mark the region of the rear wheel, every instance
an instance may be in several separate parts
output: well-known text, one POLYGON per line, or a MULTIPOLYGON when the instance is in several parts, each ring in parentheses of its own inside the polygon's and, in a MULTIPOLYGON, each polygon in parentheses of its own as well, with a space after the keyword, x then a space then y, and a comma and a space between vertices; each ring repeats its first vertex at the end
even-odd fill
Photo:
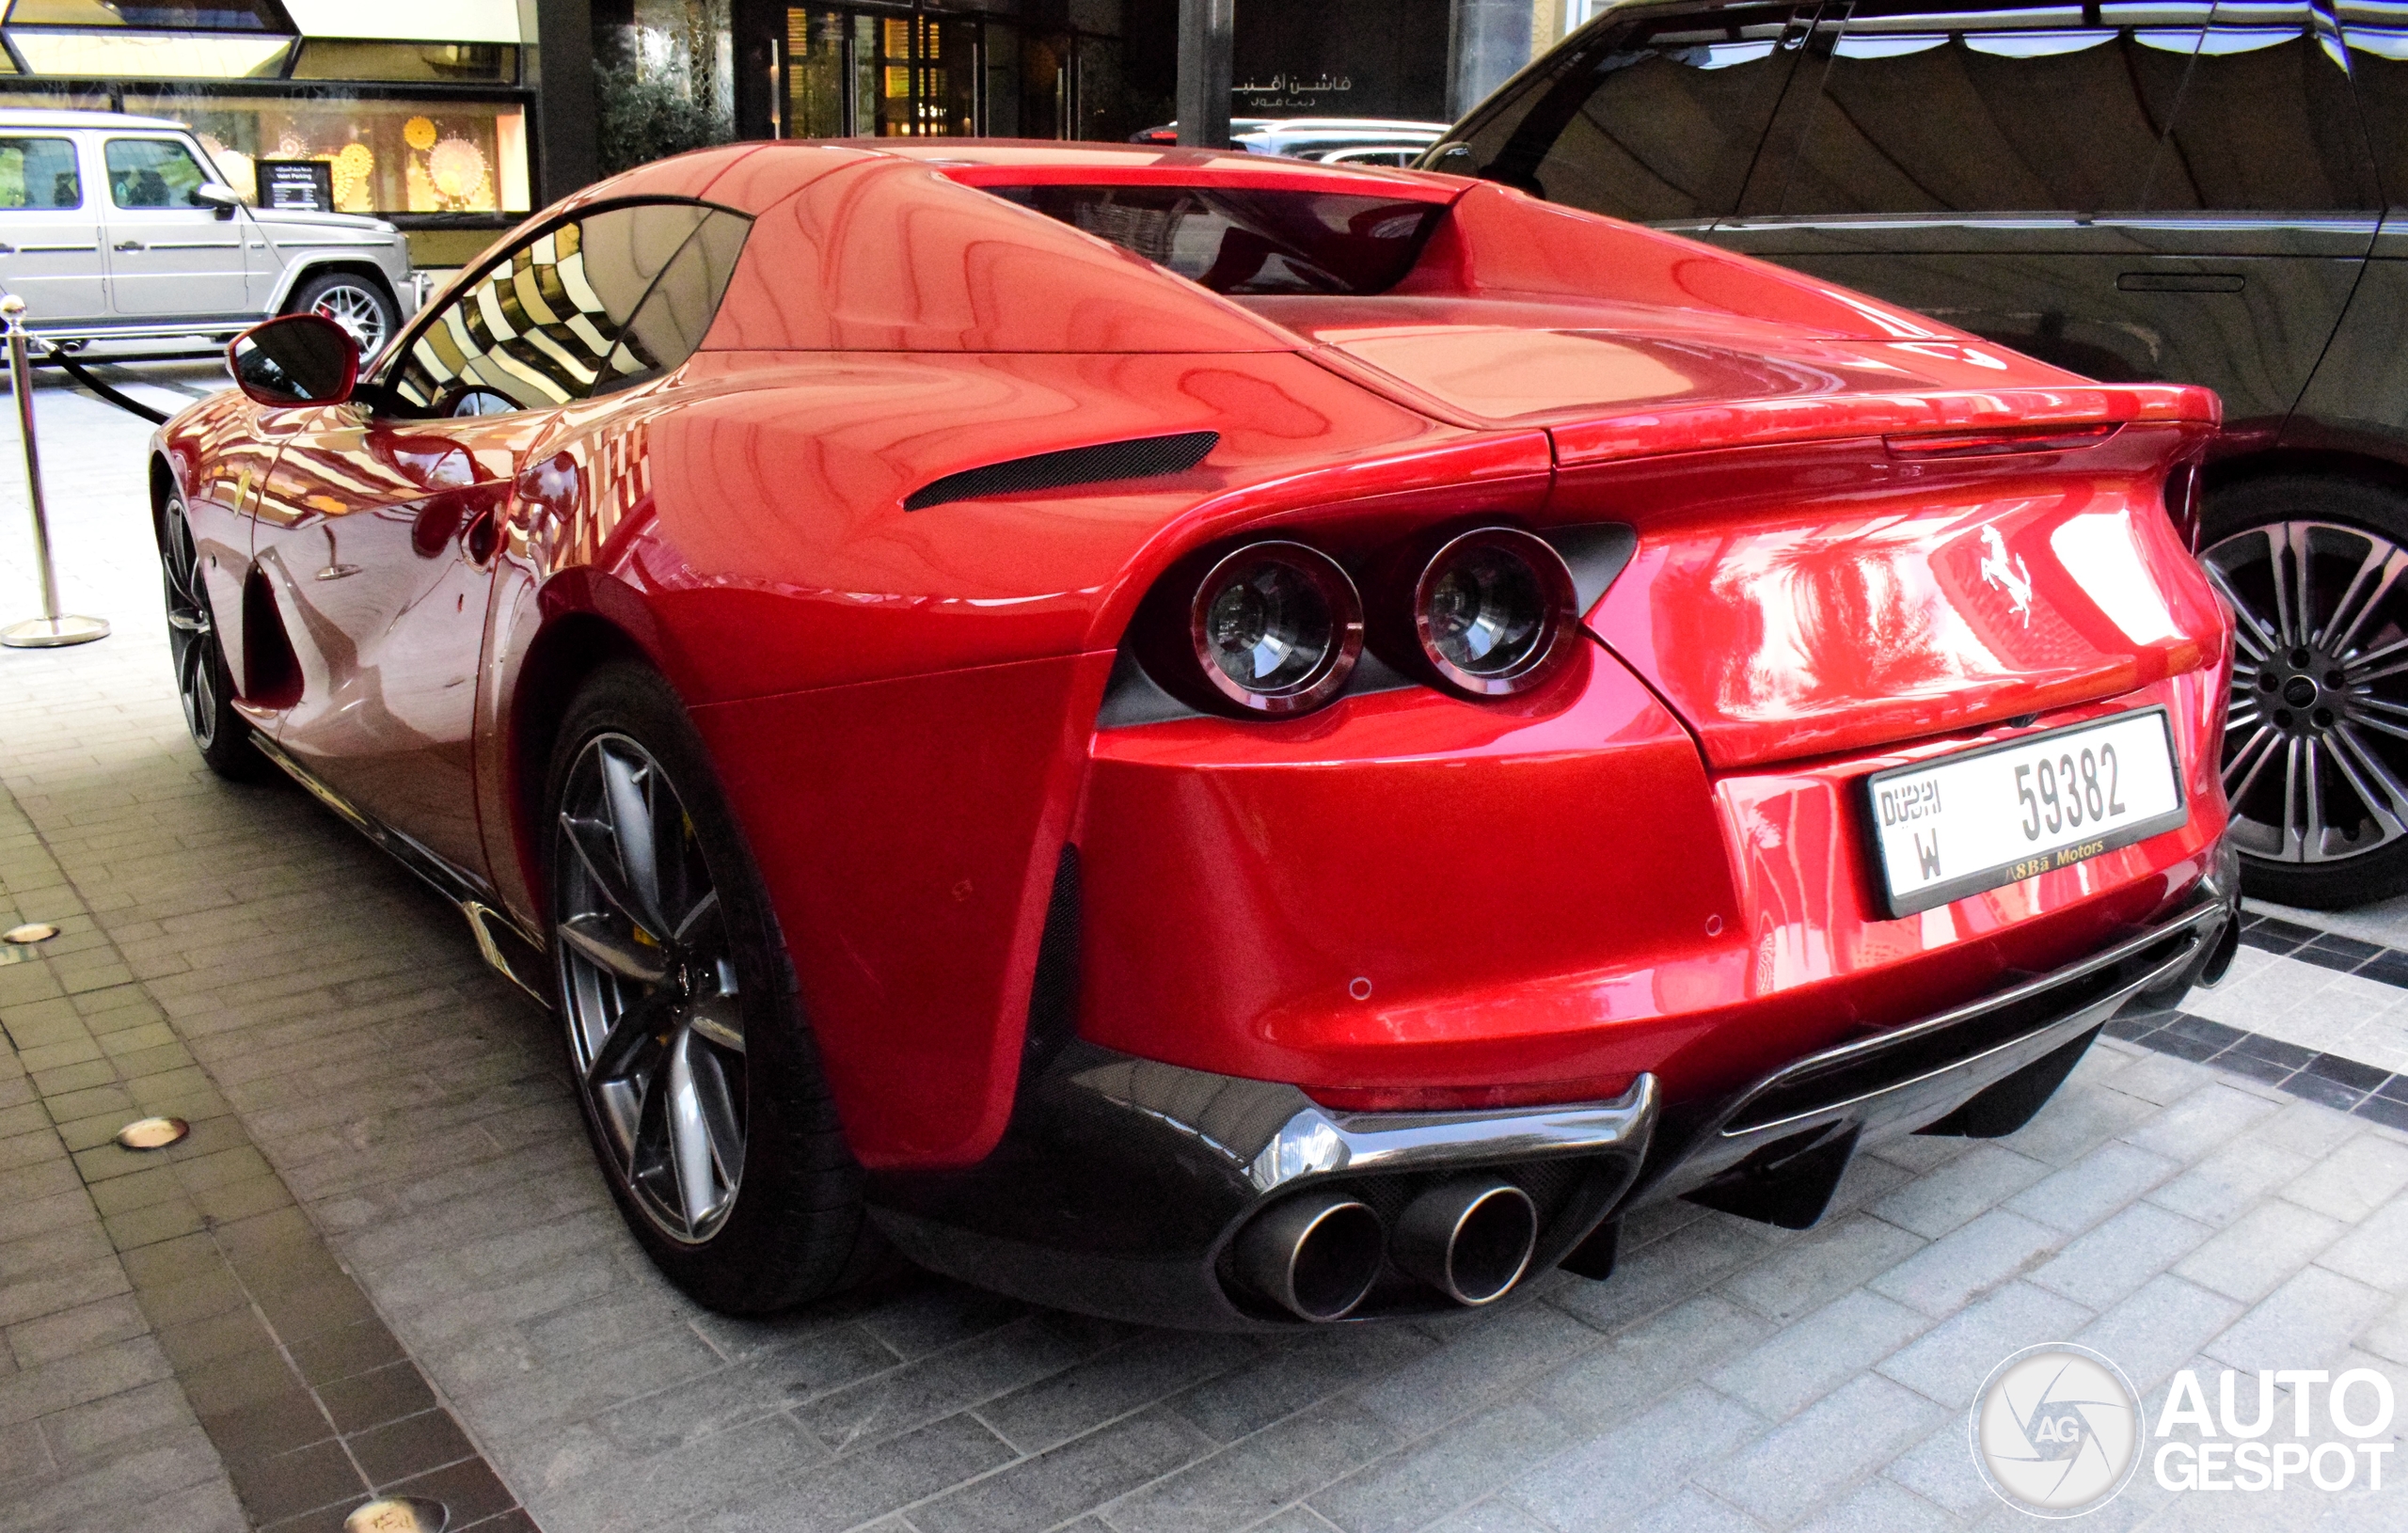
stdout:
POLYGON ((760 1313, 819 1298, 865 1270, 877 1243, 863 1218, 861 1174, 843 1139, 762 886, 683 706, 665 682, 642 667, 616 664, 594 673, 571 705, 552 760, 547 801, 547 884, 560 1013, 591 1136, 622 1211, 657 1265, 698 1301, 727 1313, 760 1313))
POLYGON ((268 764, 253 743, 248 723, 232 707, 234 689, 206 587, 201 561, 181 496, 171 493, 161 517, 161 559, 172 663, 180 700, 189 732, 204 762, 217 774, 236 781, 255 781, 268 773, 268 764))
POLYGON ((2242 482, 2213 494, 2207 508, 2203 563, 2238 611, 2240 627, 2222 768, 2248 893, 2278 903, 2334 909, 2408 891, 2408 496, 2339 476, 2279 475, 2242 482))

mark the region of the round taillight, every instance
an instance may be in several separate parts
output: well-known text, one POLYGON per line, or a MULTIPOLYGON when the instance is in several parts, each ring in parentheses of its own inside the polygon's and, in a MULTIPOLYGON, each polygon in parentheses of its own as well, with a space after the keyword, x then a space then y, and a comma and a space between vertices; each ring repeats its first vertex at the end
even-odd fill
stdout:
POLYGON ((1306 712, 1329 701, 1343 687, 1361 652, 1363 621, 1360 599, 1351 579, 1335 561, 1306 545, 1268 541, 1241 547, 1215 562, 1199 582, 1190 607, 1188 630, 1194 655, 1207 685, 1220 701, 1246 713, 1283 716, 1306 712))
POLYGON ((1526 690, 1544 680, 1577 617, 1574 581, 1560 555, 1538 537, 1513 528, 1486 528, 1461 534, 1441 546, 1423 570, 1413 593, 1414 624, 1423 658, 1444 683, 1472 696, 1500 696, 1526 690))

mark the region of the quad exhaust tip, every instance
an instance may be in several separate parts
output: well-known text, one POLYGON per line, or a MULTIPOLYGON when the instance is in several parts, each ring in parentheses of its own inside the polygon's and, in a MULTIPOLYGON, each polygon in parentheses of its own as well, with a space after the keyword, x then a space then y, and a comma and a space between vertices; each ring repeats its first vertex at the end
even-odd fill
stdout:
POLYGON ((1449 1182, 1422 1193, 1407 1207, 1397 1226, 1389 1253, 1399 1266, 1465 1306, 1480 1306, 1505 1296, 1526 1273, 1534 1252, 1539 1226, 1535 1206, 1526 1192, 1507 1181, 1471 1177, 1449 1182))
POLYGON ((1258 1218, 1240 1234, 1235 1255, 1239 1275, 1257 1292, 1305 1320, 1320 1322, 1339 1320, 1359 1305, 1380 1275, 1386 1232, 1381 1219, 1369 1206, 1351 1196, 1334 1192, 1291 1198, 1258 1218))

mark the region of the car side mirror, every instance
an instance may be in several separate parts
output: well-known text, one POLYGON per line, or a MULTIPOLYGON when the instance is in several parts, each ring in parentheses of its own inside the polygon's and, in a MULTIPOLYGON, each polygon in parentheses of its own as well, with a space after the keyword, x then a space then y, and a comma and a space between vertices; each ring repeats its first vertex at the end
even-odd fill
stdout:
POLYGON ((341 403, 351 398, 358 380, 360 352, 351 334, 337 323, 315 314, 302 312, 270 320, 241 334, 228 348, 228 368, 244 395, 268 406, 341 403))
POLYGON ((193 205, 212 207, 220 218, 231 218, 241 204, 242 198, 232 188, 219 183, 206 182, 193 189, 189 196, 193 205))

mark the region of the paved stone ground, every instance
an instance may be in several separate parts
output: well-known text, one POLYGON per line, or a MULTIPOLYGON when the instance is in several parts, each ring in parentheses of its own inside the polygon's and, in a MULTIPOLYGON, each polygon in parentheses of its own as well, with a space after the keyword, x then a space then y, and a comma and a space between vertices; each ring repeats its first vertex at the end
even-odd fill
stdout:
MULTIPOLYGON (((1794 1235, 1679 1205, 1634 1220, 1624 1270, 1606 1285, 1550 1273, 1519 1309, 1269 1342, 1152 1332, 1042 1311, 932 1279, 903 1282, 773 1322, 734 1323, 702 1313, 660 1282, 621 1226, 587 1153, 546 1017, 481 968, 457 918, 297 792, 217 783, 186 745, 170 688, 138 473, 142 430, 86 400, 41 392, 69 604, 119 623, 114 638, 74 652, 0 655, 0 815, 20 814, 125 972, 104 976, 181 1046, 511 1493, 552 1533, 610 1529, 1204 1530, 1892 1529, 2023 1526, 1976 1478, 1965 1410, 1989 1369, 2024 1345, 2077 1340, 2116 1360, 2157 1408, 2176 1369, 2374 1367, 2408 1392, 2408 1134, 2210 1067, 2105 1038, 2036 1123, 2005 1141, 1912 1140, 1860 1162, 1823 1227, 1794 1235)), ((101 1217, 32 1117, 4 1117, 0 1267, 11 1353, 0 1367, 0 1528, 151 1526, 166 1507, 195 1526, 225 1526, 234 1506, 150 1326, 119 1304, 124 1266, 93 1240, 101 1217), (13 1261, 84 1274, 52 1301, 13 1261), (76 1422, 140 1422, 113 1443, 75 1435, 76 1422), (184 1489, 136 1480, 137 1461, 184 1489)), ((2408 1492, 2167 1493, 2146 1472, 2086 1528, 2408 1526, 2408 1492)), ((32 609, 20 510, 0 502, 0 610, 32 609)), ((40 915, 45 889, 21 884, 0 823, 0 876, 9 900, 40 915)), ((0 1114, 22 1114, 29 1049, 0 1067, 0 1114)))

